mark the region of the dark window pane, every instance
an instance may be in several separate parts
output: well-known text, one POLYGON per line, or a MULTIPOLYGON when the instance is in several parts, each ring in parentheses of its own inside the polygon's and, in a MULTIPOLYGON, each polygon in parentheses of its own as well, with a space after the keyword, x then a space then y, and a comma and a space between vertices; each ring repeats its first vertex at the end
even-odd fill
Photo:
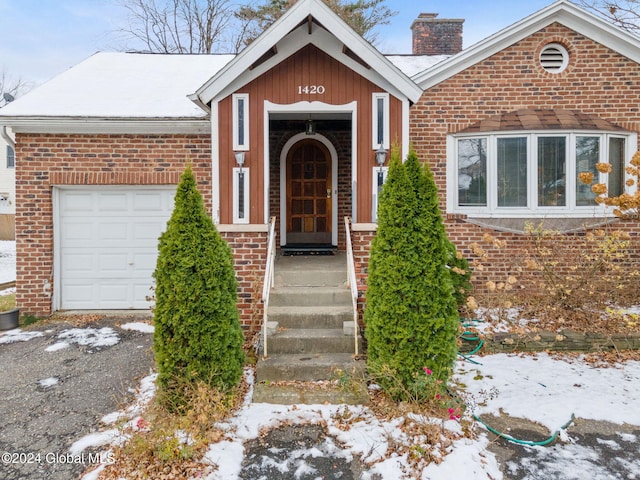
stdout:
POLYGON ((471 139, 462 139, 458 140, 458 202, 459 206, 487 206, 486 183, 486 160, 487 142, 486 138, 473 138, 471 139))
POLYGON ((244 172, 238 172, 238 219, 245 219, 245 181, 244 176, 245 178, 244 172))
POLYGON ((384 144, 384 114, 385 116, 384 107, 384 98, 378 98, 377 101, 377 144, 379 145, 384 144))
POLYGON ((621 195, 624 191, 624 183, 625 138, 610 138, 609 145, 609 162, 612 168, 608 178, 608 196, 613 197, 621 195))
POLYGON ((6 148, 6 167, 9 168, 14 168, 15 166, 15 152, 13 148, 12 147, 7 145, 6 148))
POLYGON ((538 137, 538 206, 566 206, 566 137, 538 137))
POLYGON ((497 160, 498 172, 498 207, 526 207, 528 203, 527 200, 527 139, 523 137, 518 138, 499 138, 497 142, 498 154, 497 160))
POLYGON ((237 131, 238 145, 245 145, 245 140, 244 136, 245 132, 245 100, 242 98, 238 98, 237 103, 237 108, 238 120, 237 131))
MULTIPOLYGON (((579 173, 586 172, 592 173, 597 181, 599 174, 595 165, 599 162, 600 152, 600 137, 577 137, 576 140, 576 179, 579 173)), ((591 191, 591 186, 577 180, 576 187, 576 205, 581 206, 591 206, 595 205, 595 199, 596 195, 591 191)))

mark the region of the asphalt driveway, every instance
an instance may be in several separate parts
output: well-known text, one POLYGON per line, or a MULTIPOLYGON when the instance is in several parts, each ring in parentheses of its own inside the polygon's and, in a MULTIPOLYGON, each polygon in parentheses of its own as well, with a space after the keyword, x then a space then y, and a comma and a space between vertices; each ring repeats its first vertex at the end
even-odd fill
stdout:
POLYGON ((93 456, 98 450, 87 449, 84 456, 69 456, 69 449, 74 442, 86 435, 104 428, 99 422, 102 417, 132 402, 134 391, 142 377, 148 375, 153 365, 152 334, 119 328, 121 324, 138 320, 134 318, 99 317, 87 315, 54 322, 48 321, 28 330, 33 337, 27 341, 6 342, 14 337, 6 333, 0 336, 0 477, 4 480, 66 480, 79 477, 82 472, 100 460, 98 456, 93 456))

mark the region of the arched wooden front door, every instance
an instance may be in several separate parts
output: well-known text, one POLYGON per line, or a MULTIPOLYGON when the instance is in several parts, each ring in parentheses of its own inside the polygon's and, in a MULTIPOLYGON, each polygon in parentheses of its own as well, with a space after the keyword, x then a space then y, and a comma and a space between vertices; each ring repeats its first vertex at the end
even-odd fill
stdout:
POLYGON ((286 217, 287 232, 286 237, 288 245, 303 244, 332 244, 332 211, 331 156, 326 147, 316 140, 310 139, 305 139, 296 144, 289 152, 287 158, 286 181, 287 202, 286 217))

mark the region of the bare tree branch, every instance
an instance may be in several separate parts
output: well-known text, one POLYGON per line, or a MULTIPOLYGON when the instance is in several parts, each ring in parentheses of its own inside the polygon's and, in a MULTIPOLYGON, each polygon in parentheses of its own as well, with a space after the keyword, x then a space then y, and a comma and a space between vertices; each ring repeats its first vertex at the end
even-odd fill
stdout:
POLYGON ((577 0, 578 4, 593 12, 598 14, 612 23, 623 29, 635 34, 640 34, 640 0, 577 0))
POLYGON ((215 53, 233 50, 236 43, 233 36, 229 39, 225 37, 231 31, 230 22, 238 22, 234 15, 235 7, 230 0, 122 0, 121 4, 128 12, 129 20, 127 26, 120 31, 131 40, 139 42, 144 46, 143 51, 159 53, 215 53))
POLYGON ((30 89, 30 85, 20 78, 12 78, 3 69, 0 73, 0 107, 2 107, 9 103, 22 94, 26 93, 30 89))

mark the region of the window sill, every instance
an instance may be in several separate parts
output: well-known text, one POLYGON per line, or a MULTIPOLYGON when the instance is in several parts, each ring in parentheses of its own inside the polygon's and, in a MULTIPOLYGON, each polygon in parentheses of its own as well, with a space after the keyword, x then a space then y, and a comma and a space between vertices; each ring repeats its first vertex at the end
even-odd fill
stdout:
POLYGON ((585 229, 600 227, 617 221, 616 217, 605 215, 597 217, 593 216, 589 217, 558 217, 554 218, 542 215, 537 216, 514 218, 486 218, 470 216, 463 220, 464 222, 491 229, 498 231, 514 233, 526 233, 528 224, 536 227, 541 226, 545 229, 562 233, 572 233, 582 231, 585 229))

